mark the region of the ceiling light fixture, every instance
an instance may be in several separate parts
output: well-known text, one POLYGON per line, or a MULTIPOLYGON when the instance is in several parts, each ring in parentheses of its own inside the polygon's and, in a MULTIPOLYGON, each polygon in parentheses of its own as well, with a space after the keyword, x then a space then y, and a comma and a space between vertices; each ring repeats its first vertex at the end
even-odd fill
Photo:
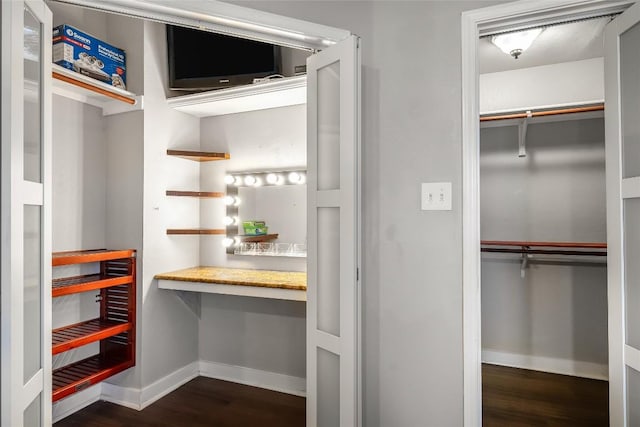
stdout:
POLYGON ((542 28, 536 28, 523 31, 502 34, 493 36, 491 39, 492 43, 505 53, 510 55, 516 59, 527 49, 530 47, 533 42, 540 34, 542 32, 542 28))

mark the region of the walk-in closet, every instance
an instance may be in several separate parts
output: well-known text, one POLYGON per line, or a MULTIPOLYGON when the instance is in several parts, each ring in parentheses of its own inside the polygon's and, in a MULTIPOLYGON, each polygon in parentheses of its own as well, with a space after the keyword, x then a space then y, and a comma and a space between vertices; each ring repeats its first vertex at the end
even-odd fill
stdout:
POLYGON ((483 426, 526 425, 608 425, 607 249, 606 231, 603 30, 612 17, 602 17, 528 30, 533 41, 516 40, 524 37, 524 32, 489 35, 480 39, 480 185, 483 426))

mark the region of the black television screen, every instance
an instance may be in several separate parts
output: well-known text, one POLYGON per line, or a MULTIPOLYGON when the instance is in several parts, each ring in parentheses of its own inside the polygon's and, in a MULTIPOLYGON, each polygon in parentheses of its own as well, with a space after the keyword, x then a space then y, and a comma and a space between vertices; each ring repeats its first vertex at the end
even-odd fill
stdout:
POLYGON ((279 75, 281 71, 281 51, 279 46, 271 44, 178 26, 167 25, 167 40, 169 68, 169 89, 196 90, 202 90, 223 88, 253 83, 254 78, 262 78, 274 75, 279 75))

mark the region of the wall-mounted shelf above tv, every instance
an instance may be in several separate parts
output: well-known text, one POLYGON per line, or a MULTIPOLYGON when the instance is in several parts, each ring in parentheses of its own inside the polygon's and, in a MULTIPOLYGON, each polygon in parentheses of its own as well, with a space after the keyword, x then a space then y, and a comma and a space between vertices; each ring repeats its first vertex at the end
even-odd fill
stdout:
POLYGON ((168 98, 167 102, 169 106, 179 111, 198 117, 206 117, 252 111, 270 108, 306 104, 306 75, 302 76, 288 77, 273 79, 268 81, 225 89, 221 89, 168 98))

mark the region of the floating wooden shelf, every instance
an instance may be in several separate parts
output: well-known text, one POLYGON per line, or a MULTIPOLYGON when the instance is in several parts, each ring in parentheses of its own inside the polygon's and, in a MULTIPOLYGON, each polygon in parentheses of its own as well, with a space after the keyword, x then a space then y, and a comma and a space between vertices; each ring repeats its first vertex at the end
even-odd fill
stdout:
POLYGON ((229 153, 223 153, 209 152, 199 151, 177 150, 173 150, 167 149, 167 155, 179 157, 190 160, 202 162, 208 161, 225 160, 230 159, 229 153))
POLYGON ((189 191, 183 191, 167 190, 166 193, 167 196, 193 197, 198 198, 221 198, 225 196, 225 193, 221 192, 211 192, 189 191))
POLYGON ((52 266, 60 266, 87 263, 100 262, 100 273, 54 279, 52 283, 52 296, 56 297, 99 289, 100 317, 58 328, 52 331, 52 354, 58 354, 90 343, 99 342, 100 350, 98 354, 87 359, 56 369, 53 373, 53 389, 52 398, 54 402, 135 365, 136 280, 136 251, 132 249, 120 250, 97 249, 93 250, 58 252, 52 254, 52 266))
POLYGON ((268 234, 264 235, 255 235, 257 236, 249 235, 239 235, 240 238, 242 242, 248 242, 246 243, 255 242, 265 242, 273 240, 278 238, 279 234, 268 234))
POLYGON ((226 229, 167 229, 167 234, 170 235, 222 235, 226 234, 226 229))
POLYGON ((94 319, 54 329, 52 333, 52 354, 56 354, 94 342, 126 332, 132 328, 132 324, 128 322, 118 322, 97 318, 94 319))

